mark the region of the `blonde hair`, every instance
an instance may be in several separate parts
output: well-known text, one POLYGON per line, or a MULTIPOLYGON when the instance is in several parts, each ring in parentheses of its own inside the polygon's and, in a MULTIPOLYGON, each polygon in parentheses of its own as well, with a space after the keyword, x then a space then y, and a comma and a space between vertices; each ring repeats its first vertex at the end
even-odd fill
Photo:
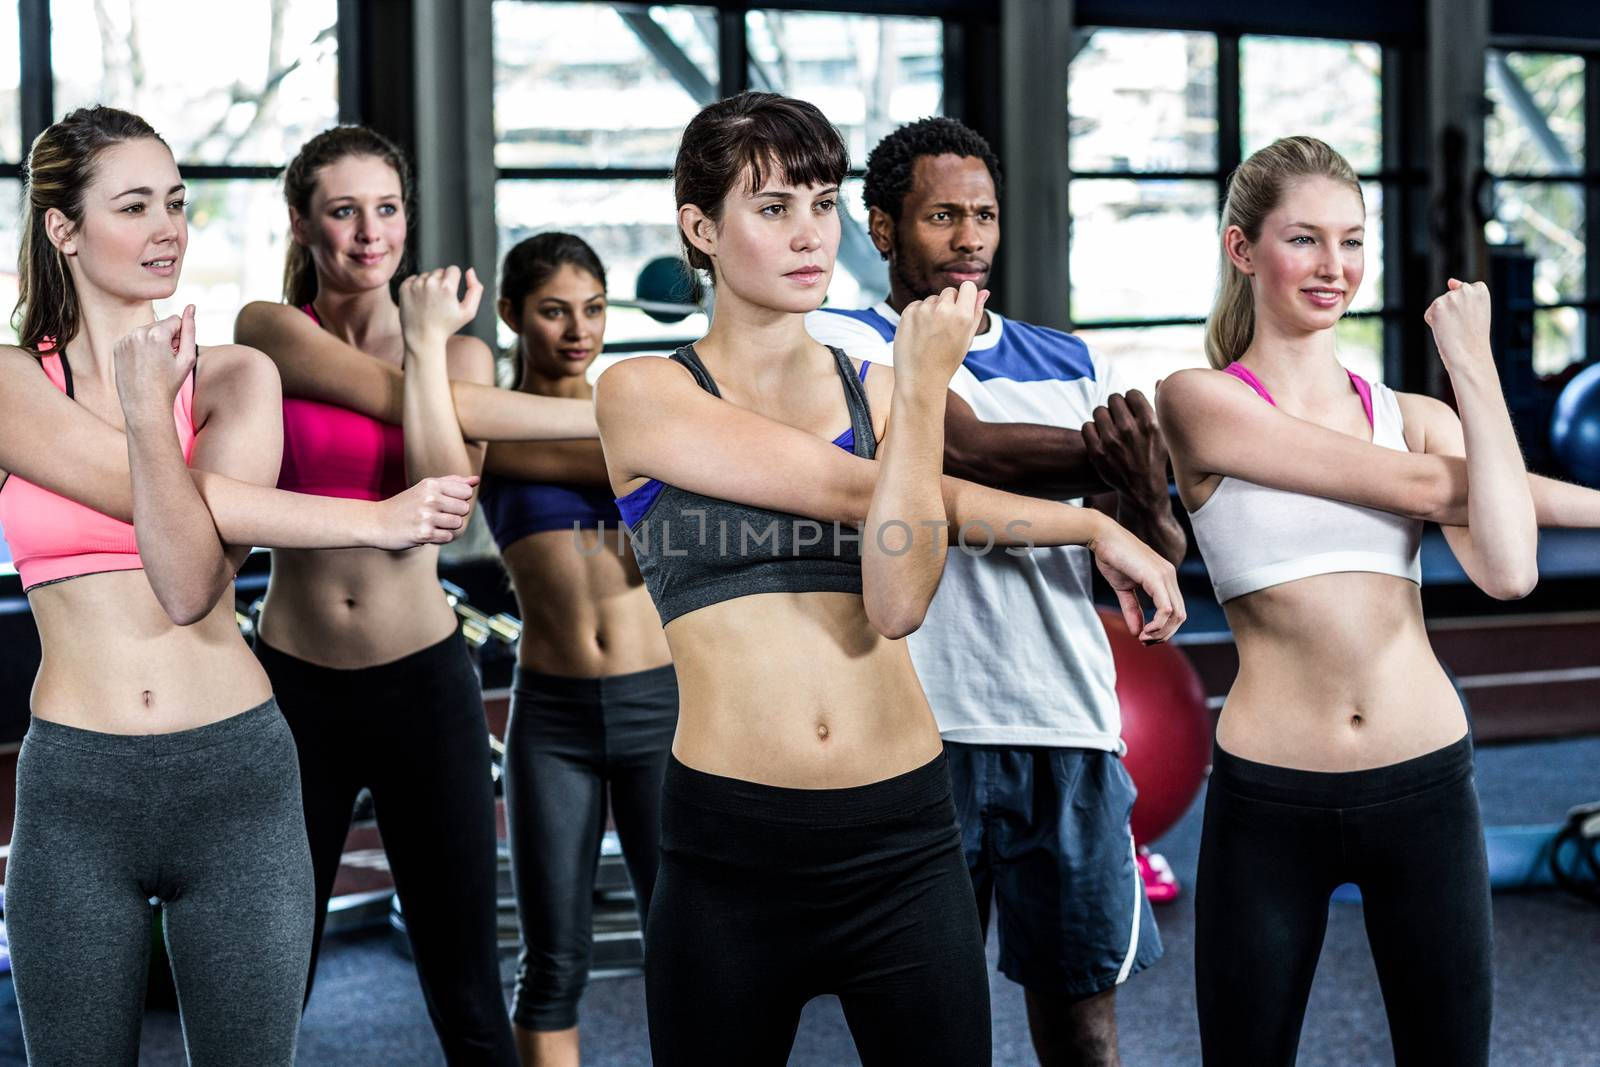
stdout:
MULTIPOLYGON (((1238 226, 1252 244, 1258 240, 1266 216, 1277 207, 1292 184, 1307 178, 1325 177, 1349 186, 1365 206, 1359 179, 1346 159, 1323 141, 1309 136, 1292 136, 1278 140, 1252 154, 1232 173, 1218 231, 1224 236, 1230 226, 1238 226)), ((1225 246, 1221 248, 1218 284, 1214 303, 1206 321, 1205 352, 1212 368, 1223 369, 1242 355, 1252 341, 1255 323, 1253 296, 1248 277, 1231 263, 1225 246)))

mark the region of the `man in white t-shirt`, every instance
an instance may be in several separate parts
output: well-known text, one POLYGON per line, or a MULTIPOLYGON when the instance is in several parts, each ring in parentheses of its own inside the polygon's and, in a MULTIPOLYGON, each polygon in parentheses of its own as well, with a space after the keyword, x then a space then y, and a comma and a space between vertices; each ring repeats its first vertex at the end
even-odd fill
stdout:
MULTIPOLYGON (((1000 970, 1025 988, 1032 1037, 1042 1065, 1117 1065, 1115 986, 1162 955, 1128 828, 1135 790, 1120 760, 1120 720, 1110 648, 1093 606, 1090 555, 1080 547, 1037 549, 1019 557, 978 544, 950 552, 941 587, 909 648, 946 742, 965 851, 985 929, 994 898, 1000 937, 1000 970)), ((1072 335, 1007 319, 991 311, 952 381, 947 418, 947 472, 1008 490, 1067 500, 1088 496, 1174 563, 1187 547, 1168 500, 1166 451, 1149 403, 1137 392, 1121 395, 1111 368, 1072 335)), ((872 309, 812 312, 806 323, 813 337, 863 359, 889 362, 901 307, 969 279, 983 288, 999 238, 999 165, 985 140, 954 119, 932 118, 910 124, 886 136, 869 155, 866 191, 871 238, 890 265, 891 295, 872 309)))

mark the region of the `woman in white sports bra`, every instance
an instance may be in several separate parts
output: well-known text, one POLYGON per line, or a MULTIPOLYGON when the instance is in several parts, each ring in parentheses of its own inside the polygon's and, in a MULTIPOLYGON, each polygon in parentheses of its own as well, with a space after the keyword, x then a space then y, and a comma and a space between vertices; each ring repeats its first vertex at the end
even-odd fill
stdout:
POLYGON ((1220 717, 1197 881, 1196 989, 1205 1064, 1291 1065, 1326 924, 1329 893, 1342 882, 1358 884, 1398 1064, 1487 1064, 1492 990, 1490 898, 1467 718, 1427 639, 1419 591, 1418 547, 1423 519, 1438 521, 1462 568, 1481 589, 1500 600, 1526 596, 1536 581, 1536 504, 1547 525, 1600 523, 1600 494, 1526 475, 1489 350, 1490 295, 1482 284, 1451 283, 1425 314, 1458 400, 1460 417, 1437 399, 1395 392, 1347 372, 1336 359, 1334 328, 1362 282, 1364 205, 1356 175, 1342 157, 1317 139, 1292 136, 1255 153, 1233 174, 1223 215, 1221 277, 1205 340, 1212 370, 1185 370, 1167 379, 1157 398, 1182 500, 1238 645, 1241 667, 1220 717))

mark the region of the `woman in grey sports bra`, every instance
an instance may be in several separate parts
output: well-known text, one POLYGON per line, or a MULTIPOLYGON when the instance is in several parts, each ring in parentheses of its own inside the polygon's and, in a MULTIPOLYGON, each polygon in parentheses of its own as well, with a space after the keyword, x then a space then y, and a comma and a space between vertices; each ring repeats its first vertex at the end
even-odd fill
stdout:
POLYGON ((863 1063, 987 1064, 990 1036, 985 962, 936 727, 900 637, 916 627, 939 580, 950 525, 969 521, 967 545, 1086 544, 1125 599, 1130 628, 1148 640, 1165 640, 1184 618, 1172 568, 1112 521, 1096 513, 940 478, 945 390, 968 345, 983 302, 971 287, 908 308, 896 343, 899 367, 859 367, 809 338, 802 321, 826 293, 840 234, 835 204, 848 161, 838 133, 811 104, 749 92, 708 106, 686 129, 674 172, 680 225, 691 264, 711 273, 719 297, 708 336, 673 359, 633 359, 608 370, 597 384, 597 409, 609 472, 678 667, 681 713, 662 801, 662 862, 646 928, 646 985, 655 1064, 785 1063, 802 1004, 819 993, 839 994, 863 1063), (1158 609, 1145 623, 1134 590, 1147 592, 1158 609))
POLYGON ((1398 1065, 1487 1063, 1492 978, 1489 891, 1465 710, 1429 646, 1421 608, 1416 557, 1422 519, 1437 521, 1466 573, 1488 594, 1503 599, 1524 596, 1536 581, 1536 513, 1549 524, 1600 524, 1600 494, 1526 475, 1488 347, 1489 297, 1484 285, 1452 282, 1425 314, 1459 402, 1460 418, 1440 401, 1367 384, 1337 363, 1334 329, 1362 281, 1365 210, 1359 182, 1346 161, 1321 141, 1293 136, 1246 159, 1231 180, 1222 226, 1222 278, 1206 336, 1211 370, 1185 370, 1167 379, 1157 398, 1179 490, 1239 647, 1240 669, 1219 721, 1197 884, 1197 992, 1206 1064, 1292 1065, 1325 925, 1329 893, 1342 881, 1359 884, 1398 1065))

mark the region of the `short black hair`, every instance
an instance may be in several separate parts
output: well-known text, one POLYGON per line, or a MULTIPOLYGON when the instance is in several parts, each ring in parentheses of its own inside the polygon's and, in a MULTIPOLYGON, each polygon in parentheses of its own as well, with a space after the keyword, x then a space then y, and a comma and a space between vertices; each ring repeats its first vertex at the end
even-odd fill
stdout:
POLYGON ((902 126, 881 139, 868 155, 864 196, 866 207, 878 207, 898 223, 905 198, 911 188, 915 163, 921 157, 949 154, 961 157, 973 157, 983 160, 993 181, 998 199, 1002 191, 1002 179, 999 162, 988 142, 974 130, 957 120, 945 117, 928 117, 902 126))

